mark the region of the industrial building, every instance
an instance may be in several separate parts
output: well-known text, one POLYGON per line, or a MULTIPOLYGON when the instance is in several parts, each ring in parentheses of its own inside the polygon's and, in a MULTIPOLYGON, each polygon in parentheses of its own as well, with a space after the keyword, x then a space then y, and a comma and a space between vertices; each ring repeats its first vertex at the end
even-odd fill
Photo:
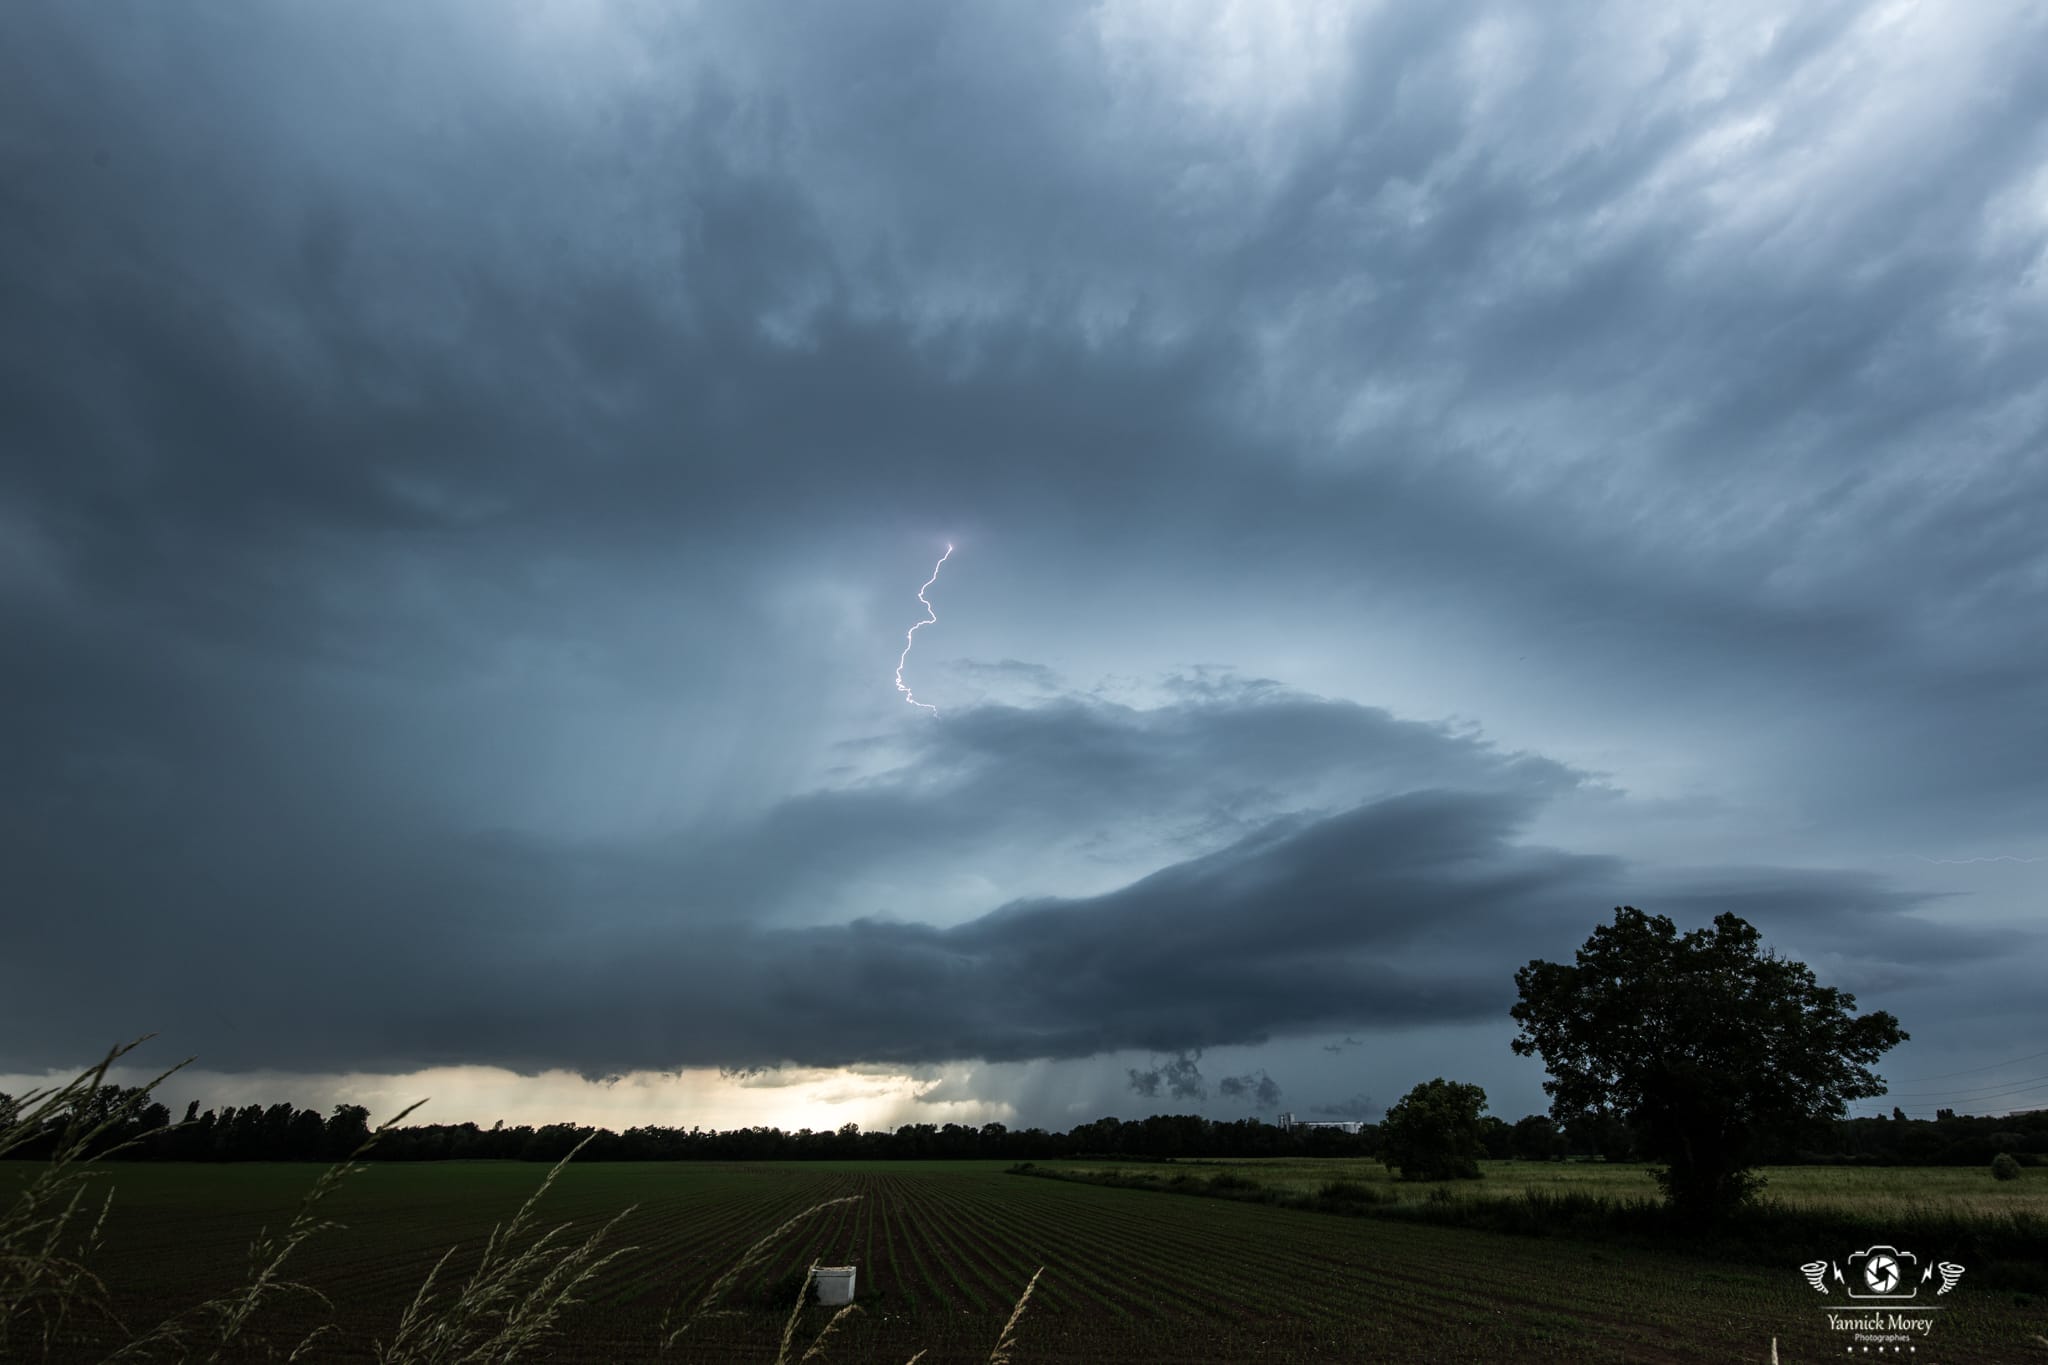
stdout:
POLYGON ((1284 1130, 1303 1129, 1327 1129, 1340 1131, 1351 1134, 1358 1134, 1366 1125, 1361 1121, 1299 1121, 1291 1111, 1281 1113, 1278 1117, 1278 1126, 1284 1130))

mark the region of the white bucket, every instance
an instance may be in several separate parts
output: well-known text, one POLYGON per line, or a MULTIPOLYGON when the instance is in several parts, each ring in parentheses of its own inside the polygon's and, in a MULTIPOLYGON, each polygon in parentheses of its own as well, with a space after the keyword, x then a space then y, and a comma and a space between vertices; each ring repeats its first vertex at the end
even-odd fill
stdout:
POLYGON ((820 1266, 813 1269, 813 1279, 816 1286, 817 1302, 826 1305, 841 1305, 850 1303, 854 1300, 856 1268, 852 1266, 828 1267, 820 1266))

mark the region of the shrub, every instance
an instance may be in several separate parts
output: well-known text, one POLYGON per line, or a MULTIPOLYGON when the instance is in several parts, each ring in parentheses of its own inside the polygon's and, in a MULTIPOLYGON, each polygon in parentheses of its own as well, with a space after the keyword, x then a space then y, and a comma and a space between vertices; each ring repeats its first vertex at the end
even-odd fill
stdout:
POLYGON ((1391 1192, 1354 1180, 1337 1180, 1322 1184, 1316 1196, 1319 1201, 1333 1205, 1372 1205, 1392 1202, 1394 1198, 1391 1192))
POLYGON ((2021 1175, 2021 1166, 2010 1152, 2000 1152, 1990 1163, 1991 1174, 1995 1180, 2006 1181, 2018 1179, 2021 1175))

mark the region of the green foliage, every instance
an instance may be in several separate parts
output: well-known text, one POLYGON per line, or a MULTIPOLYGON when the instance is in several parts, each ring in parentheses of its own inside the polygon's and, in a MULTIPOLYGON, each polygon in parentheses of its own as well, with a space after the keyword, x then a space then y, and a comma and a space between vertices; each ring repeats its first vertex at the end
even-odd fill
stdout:
POLYGON ((1492 1160, 1503 1160, 1514 1156, 1514 1128, 1504 1120, 1494 1115, 1484 1115, 1478 1125, 1484 1156, 1492 1160))
POLYGON ((1481 1115, 1487 1104, 1484 1090, 1476 1085, 1450 1082, 1440 1077, 1418 1085, 1389 1110, 1381 1124, 1381 1162, 1390 1169, 1398 1169, 1403 1180, 1422 1181, 1480 1178, 1479 1161, 1484 1152, 1481 1115))
POLYGON ((1554 1121, 1546 1116, 1529 1114, 1514 1125, 1512 1131, 1512 1154, 1520 1159, 1546 1161, 1561 1158, 1565 1152, 1565 1142, 1554 1121))
POLYGON ((1389 1191, 1355 1180, 1341 1179, 1323 1183, 1317 1190, 1314 1200, 1320 1205, 1341 1209, 1350 1207, 1383 1205, 1394 1202, 1395 1196, 1389 1191))
POLYGON ((1533 960, 1515 976, 1521 998, 1510 1013, 1523 1030, 1512 1043, 1517 1054, 1543 1056, 1553 1116, 1567 1128, 1604 1115, 1627 1119, 1652 1157, 1668 1164, 1660 1179, 1672 1208, 1689 1222, 1711 1222, 1753 1198, 1762 1182, 1751 1173, 1768 1141, 1813 1119, 1842 1117, 1848 1101, 1883 1094, 1884 1083, 1868 1066, 1907 1037, 1891 1014, 1879 1011, 1857 1016, 1853 996, 1818 984, 1810 968, 1762 949, 1759 931, 1732 913, 1716 917, 1713 928, 1680 935, 1671 919, 1624 906, 1578 950, 1575 966, 1533 960))
POLYGON ((1994 1179, 2001 1181, 2018 1180, 2023 1172, 2018 1161, 2010 1152, 2001 1152, 1990 1162, 1990 1170, 1994 1179))

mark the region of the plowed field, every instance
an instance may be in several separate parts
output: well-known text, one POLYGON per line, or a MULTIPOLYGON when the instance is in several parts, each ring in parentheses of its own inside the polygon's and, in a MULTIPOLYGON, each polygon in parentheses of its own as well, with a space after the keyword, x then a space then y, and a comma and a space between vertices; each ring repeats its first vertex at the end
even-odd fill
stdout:
MULTIPOLYGON (((636 1204, 618 1239, 640 1248, 610 1268, 590 1304, 575 1310, 555 1359, 583 1362, 651 1360, 664 1309, 692 1306, 753 1242, 792 1214, 839 1195, 861 1196, 806 1220, 732 1290, 724 1314, 700 1319, 668 1360, 773 1361, 796 1277, 811 1262, 857 1266, 860 1309, 830 1341, 825 1360, 902 1362, 923 1348, 925 1365, 986 1359, 1031 1272, 1046 1267, 1018 1328, 1017 1364, 1088 1361, 1768 1361, 1774 1336, 1782 1362, 1843 1359, 1848 1336, 1827 1329, 1822 1303, 1789 1260, 1781 1273, 1552 1238, 1524 1238, 1005 1175, 1000 1163, 572 1165, 543 1204, 541 1224, 593 1228, 622 1206, 636 1204)), ((303 1249, 295 1271, 334 1300, 342 1338, 314 1359, 366 1359, 370 1341, 387 1338, 435 1257, 456 1243, 455 1272, 538 1183, 545 1169, 527 1164, 376 1165, 342 1188, 326 1208, 347 1227, 322 1233, 303 1249)), ((236 1284, 258 1224, 282 1225, 316 1169, 289 1165, 136 1165, 108 1171, 118 1190, 98 1266, 130 1322, 142 1325, 236 1284)), ((1969 1289, 1965 1281, 1913 1362, 2048 1361, 2048 1308, 1969 1289)), ((270 1338, 291 1343, 325 1313, 309 1299, 271 1314, 270 1338)), ((795 1359, 831 1310, 808 1308, 795 1359)))

